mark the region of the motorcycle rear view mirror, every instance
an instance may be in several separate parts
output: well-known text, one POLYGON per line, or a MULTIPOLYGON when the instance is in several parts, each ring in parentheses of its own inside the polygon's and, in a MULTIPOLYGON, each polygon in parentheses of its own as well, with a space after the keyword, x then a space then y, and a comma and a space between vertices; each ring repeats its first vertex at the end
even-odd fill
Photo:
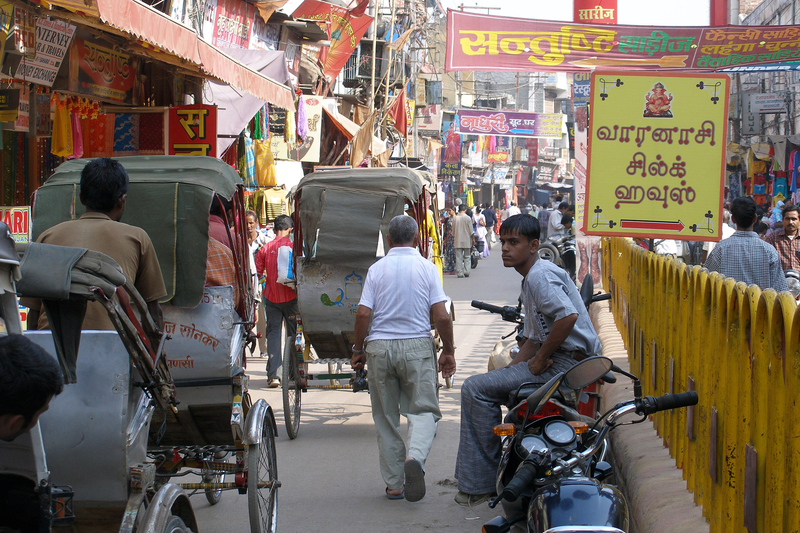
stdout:
POLYGON ((570 389, 579 390, 599 380, 610 370, 613 365, 612 361, 608 358, 599 356, 590 357, 581 361, 568 370, 564 375, 563 383, 570 389))

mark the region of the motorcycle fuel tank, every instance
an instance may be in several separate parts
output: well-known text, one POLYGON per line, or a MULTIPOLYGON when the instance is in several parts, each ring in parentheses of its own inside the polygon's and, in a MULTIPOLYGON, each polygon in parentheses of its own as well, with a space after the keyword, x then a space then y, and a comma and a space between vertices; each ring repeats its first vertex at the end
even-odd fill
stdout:
POLYGON ((615 486, 601 484, 588 478, 562 480, 544 487, 535 493, 531 500, 528 512, 528 532, 544 533, 549 530, 568 532, 571 526, 587 526, 604 527, 609 529, 598 529, 598 531, 627 531, 629 524, 628 506, 622 494, 615 486))

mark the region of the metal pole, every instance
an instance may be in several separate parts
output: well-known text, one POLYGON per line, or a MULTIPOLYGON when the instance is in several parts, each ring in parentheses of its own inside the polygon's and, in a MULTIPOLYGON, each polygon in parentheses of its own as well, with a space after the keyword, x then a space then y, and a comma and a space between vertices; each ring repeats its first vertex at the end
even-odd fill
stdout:
POLYGON ((375 79, 376 57, 376 43, 377 25, 380 0, 375 0, 373 7, 374 14, 373 15, 372 49, 371 70, 370 114, 374 111, 375 105, 375 79))

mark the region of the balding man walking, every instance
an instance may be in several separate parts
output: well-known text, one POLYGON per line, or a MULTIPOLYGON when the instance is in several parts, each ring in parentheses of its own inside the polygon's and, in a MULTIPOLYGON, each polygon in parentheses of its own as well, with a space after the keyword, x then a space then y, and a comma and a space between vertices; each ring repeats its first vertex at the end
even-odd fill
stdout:
POLYGON ((381 473, 386 485, 386 494, 389 499, 405 499, 412 502, 421 500, 425 494, 424 465, 435 435, 436 423, 441 417, 436 391, 437 384, 437 365, 430 327, 431 312, 443 344, 438 369, 446 379, 455 373, 455 363, 452 324, 445 305, 446 298, 436 266, 421 256, 415 245, 420 231, 414 219, 405 214, 391 219, 388 236, 389 252, 368 270, 356 316, 351 366, 359 372, 367 362, 369 367, 369 387, 373 418, 377 428, 381 473), (408 446, 406 451, 399 427, 401 413, 408 419, 408 446))

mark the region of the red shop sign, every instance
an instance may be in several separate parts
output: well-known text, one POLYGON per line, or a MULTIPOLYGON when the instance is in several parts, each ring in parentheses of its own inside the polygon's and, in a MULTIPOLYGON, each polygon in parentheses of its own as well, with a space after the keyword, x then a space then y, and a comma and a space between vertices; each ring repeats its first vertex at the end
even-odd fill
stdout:
POLYGON ((169 108, 168 119, 168 155, 195 155, 216 157, 217 137, 217 106, 199 105, 192 105, 169 108))
POLYGON ((594 24, 617 24, 617 0, 574 0, 574 21, 585 24, 589 23, 594 24))
POLYGON ((127 103, 132 103, 138 65, 137 57, 82 38, 76 38, 74 45, 71 49, 69 91, 88 95, 103 100, 108 100, 127 103))

